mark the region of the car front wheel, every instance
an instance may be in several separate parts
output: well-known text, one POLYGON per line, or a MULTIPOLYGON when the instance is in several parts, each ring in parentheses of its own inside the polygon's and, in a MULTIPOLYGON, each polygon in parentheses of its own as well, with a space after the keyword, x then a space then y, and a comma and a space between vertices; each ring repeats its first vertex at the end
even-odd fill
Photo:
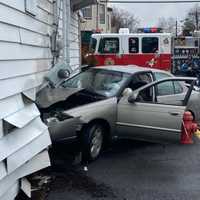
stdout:
POLYGON ((90 125, 86 128, 84 130, 82 134, 83 134, 83 139, 82 143, 83 151, 83 159, 86 161, 92 161, 98 158, 98 156, 99 156, 103 146, 104 131, 104 127, 100 124, 93 124, 91 125, 90 125))

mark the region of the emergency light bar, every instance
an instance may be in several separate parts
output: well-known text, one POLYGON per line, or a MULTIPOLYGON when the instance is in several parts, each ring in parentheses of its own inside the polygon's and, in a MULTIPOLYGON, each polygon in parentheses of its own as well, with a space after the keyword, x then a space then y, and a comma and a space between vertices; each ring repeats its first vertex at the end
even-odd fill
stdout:
POLYGON ((140 28, 138 29, 138 33, 162 33, 163 32, 162 28, 159 28, 154 27, 150 28, 140 28))

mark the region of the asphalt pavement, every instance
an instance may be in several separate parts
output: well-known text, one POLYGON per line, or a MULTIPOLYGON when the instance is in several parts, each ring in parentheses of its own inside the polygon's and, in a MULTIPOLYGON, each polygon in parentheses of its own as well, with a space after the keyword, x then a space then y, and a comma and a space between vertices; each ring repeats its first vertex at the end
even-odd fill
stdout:
POLYGON ((195 143, 191 145, 169 144, 165 145, 124 140, 116 142, 108 149, 103 153, 99 159, 89 164, 80 164, 74 163, 74 157, 76 155, 74 148, 77 148, 73 145, 60 147, 52 154, 54 162, 51 170, 51 174, 53 178, 47 200, 200 200, 200 140, 195 137, 195 143))

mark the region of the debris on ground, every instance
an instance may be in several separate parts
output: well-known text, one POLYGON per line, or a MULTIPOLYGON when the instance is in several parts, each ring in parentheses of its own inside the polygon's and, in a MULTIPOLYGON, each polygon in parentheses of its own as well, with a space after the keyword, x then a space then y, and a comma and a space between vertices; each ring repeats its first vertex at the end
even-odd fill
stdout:
MULTIPOLYGON (((28 177, 29 180, 31 184, 31 188, 32 196, 31 200, 41 200, 45 200, 47 196, 49 191, 49 187, 51 182, 53 178, 51 176, 47 176, 45 171, 42 171, 42 172, 34 174, 28 177)), ((20 192, 16 200, 30 200, 23 192, 20 192)))
POLYGON ((88 172, 86 171, 88 171, 88 167, 86 166, 84 166, 84 171, 88 172))

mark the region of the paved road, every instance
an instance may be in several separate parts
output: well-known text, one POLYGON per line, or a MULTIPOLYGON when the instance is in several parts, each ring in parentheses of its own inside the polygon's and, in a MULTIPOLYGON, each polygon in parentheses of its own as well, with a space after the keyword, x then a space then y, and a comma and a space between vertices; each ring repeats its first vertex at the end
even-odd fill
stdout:
POLYGON ((184 146, 177 144, 163 145, 129 141, 120 141, 113 144, 111 149, 107 150, 98 160, 88 165, 88 171, 84 171, 82 165, 74 166, 71 163, 72 157, 69 157, 69 153, 63 154, 64 150, 58 150, 56 157, 52 174, 55 178, 51 186, 51 192, 49 193, 48 200, 200 200, 200 141, 196 137, 194 145, 184 146))

